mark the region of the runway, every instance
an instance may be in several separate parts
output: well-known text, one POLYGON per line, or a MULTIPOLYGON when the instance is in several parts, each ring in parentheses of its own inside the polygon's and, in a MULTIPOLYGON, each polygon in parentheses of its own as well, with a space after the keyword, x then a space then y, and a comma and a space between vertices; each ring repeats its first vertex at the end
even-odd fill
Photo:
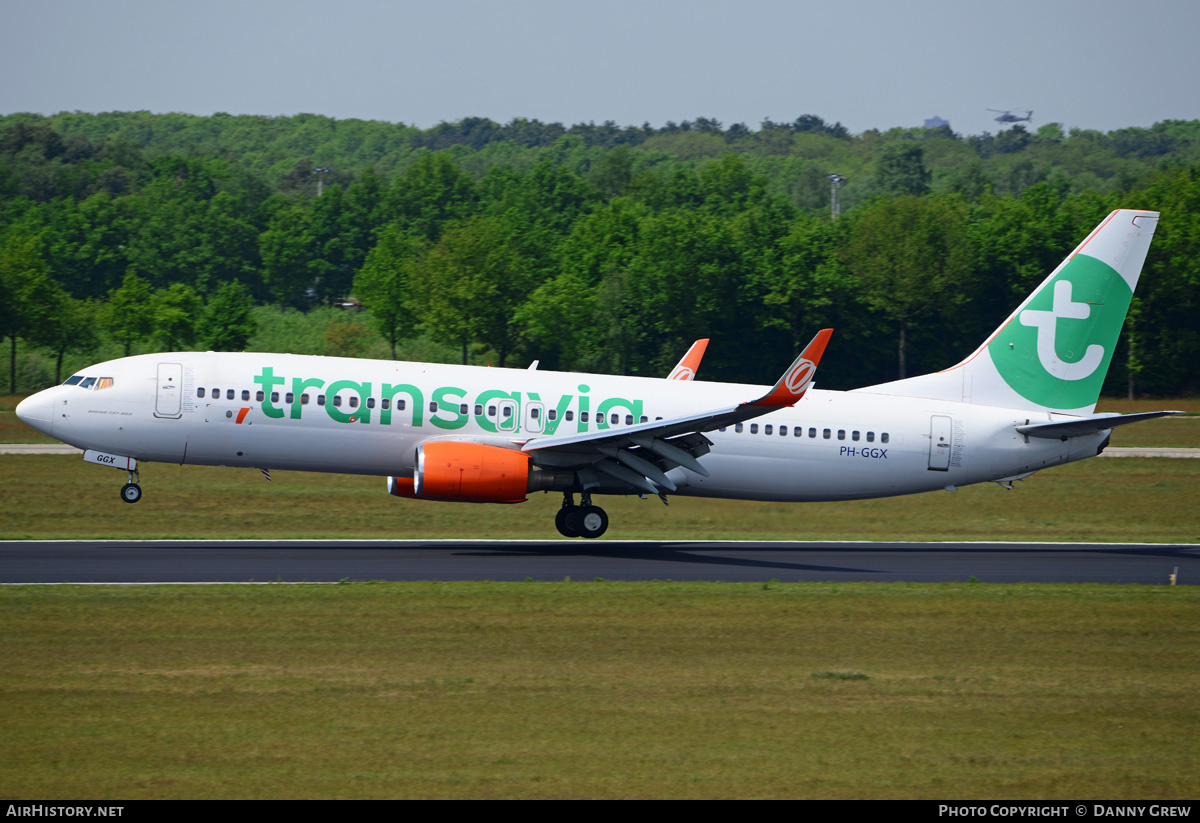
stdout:
POLYGON ((976 580, 987 583, 1043 582, 1166 585, 1176 567, 1180 586, 1200 583, 1200 544, 755 542, 751 541, 466 541, 420 540, 396 541, 139 541, 123 541, 12 541, 0 543, 0 583, 210 583, 323 582, 380 580, 475 581, 654 580, 739 582, 798 581, 942 582, 976 580))

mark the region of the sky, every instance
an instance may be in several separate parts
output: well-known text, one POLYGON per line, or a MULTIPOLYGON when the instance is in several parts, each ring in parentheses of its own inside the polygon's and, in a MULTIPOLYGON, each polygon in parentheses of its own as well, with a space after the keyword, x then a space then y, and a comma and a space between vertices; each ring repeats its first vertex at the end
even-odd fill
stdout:
POLYGON ((787 122, 812 113, 852 131, 918 126, 939 114, 959 133, 976 134, 1001 128, 987 109, 1033 110, 1033 128, 1049 122, 1104 131, 1174 119, 1200 119, 1199 1, 1195 0, 1008 0, 1002 3, 955 0, 840 0, 836 3, 774 0, 591 0, 435 0, 0 0, 5 43, 0 52, 0 112, 131 111, 289 115, 303 112, 429 126, 466 117, 487 117, 503 124, 517 117, 564 123, 615 121, 619 125, 663 124, 704 117, 757 128, 764 118, 787 122))

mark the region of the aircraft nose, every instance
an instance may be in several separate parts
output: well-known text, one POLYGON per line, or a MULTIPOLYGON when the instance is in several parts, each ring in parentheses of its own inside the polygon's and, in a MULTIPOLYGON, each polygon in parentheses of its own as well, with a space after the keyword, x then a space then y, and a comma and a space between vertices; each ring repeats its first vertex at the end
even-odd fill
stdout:
POLYGON ((18 404, 15 411, 18 419, 30 426, 46 434, 51 434, 53 419, 53 404, 52 395, 55 389, 47 389, 30 396, 18 404))

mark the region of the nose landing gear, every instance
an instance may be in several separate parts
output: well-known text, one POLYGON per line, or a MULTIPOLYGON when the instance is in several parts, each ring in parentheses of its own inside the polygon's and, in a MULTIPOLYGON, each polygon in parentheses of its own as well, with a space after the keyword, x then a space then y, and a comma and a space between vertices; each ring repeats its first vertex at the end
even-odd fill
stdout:
POLYGON ((121 489, 120 494, 123 501, 129 503, 136 503, 142 498, 142 491, 139 484, 140 478, 139 472, 136 469, 129 472, 129 481, 121 489))
POLYGON ((563 505, 555 516, 555 526, 561 534, 568 537, 598 538, 607 530, 609 518, 602 508, 591 505, 591 495, 586 492, 581 495, 581 506, 575 506, 572 493, 564 493, 563 505))

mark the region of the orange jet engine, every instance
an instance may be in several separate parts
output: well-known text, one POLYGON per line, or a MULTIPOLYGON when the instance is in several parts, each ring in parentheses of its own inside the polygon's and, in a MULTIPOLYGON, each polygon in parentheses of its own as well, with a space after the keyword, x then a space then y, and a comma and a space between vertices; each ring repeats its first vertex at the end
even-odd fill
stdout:
POLYGON ((531 463, 525 452, 477 443, 457 441, 430 441, 417 447, 415 474, 413 478, 389 478, 389 491, 396 496, 464 502, 516 503, 526 501, 531 463))

